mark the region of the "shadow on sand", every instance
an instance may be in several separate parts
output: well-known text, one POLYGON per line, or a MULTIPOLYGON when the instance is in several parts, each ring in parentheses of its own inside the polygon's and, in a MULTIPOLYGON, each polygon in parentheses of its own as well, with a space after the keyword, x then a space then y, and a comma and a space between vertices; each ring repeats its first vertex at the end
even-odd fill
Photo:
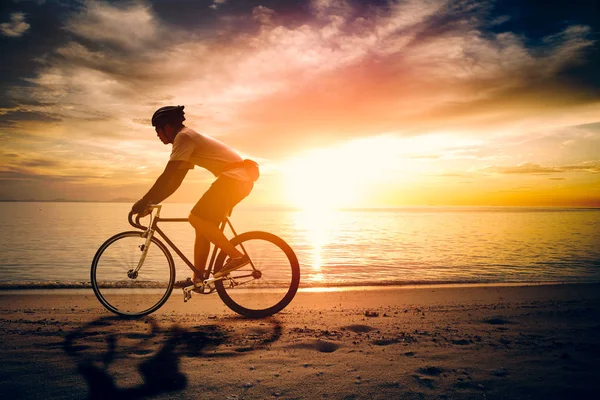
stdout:
POLYGON ((226 325, 209 324, 183 328, 175 324, 163 329, 154 318, 148 317, 136 320, 126 319, 111 316, 97 319, 66 335, 63 345, 64 351, 76 361, 78 370, 89 386, 89 399, 130 399, 141 398, 185 389, 187 385, 187 378, 180 366, 181 357, 237 357, 251 351, 257 351, 278 340, 281 335, 281 324, 273 318, 256 321, 238 318, 228 319, 226 325))

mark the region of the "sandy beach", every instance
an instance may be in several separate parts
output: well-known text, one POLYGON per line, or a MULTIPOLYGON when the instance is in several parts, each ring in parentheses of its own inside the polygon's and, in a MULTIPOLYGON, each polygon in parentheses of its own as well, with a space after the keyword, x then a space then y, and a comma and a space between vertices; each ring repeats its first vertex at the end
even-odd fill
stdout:
POLYGON ((596 398, 600 366, 600 285, 577 285, 381 288, 317 292, 300 291, 290 306, 276 316, 262 320, 249 320, 237 316, 223 305, 217 295, 197 296, 185 304, 180 293, 175 291, 165 306, 153 315, 136 320, 123 320, 110 314, 98 302, 91 291, 59 291, 1 292, 1 352, 0 391, 6 399, 120 399, 150 398, 163 399, 195 398, 210 399, 429 399, 539 399, 596 398))

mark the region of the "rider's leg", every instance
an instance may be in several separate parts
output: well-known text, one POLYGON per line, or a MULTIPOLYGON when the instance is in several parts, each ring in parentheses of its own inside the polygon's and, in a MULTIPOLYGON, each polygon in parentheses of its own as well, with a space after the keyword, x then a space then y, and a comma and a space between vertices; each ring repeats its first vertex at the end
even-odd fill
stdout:
POLYGON ((203 271, 208 257, 209 249, 209 242, 214 243, 217 247, 221 249, 231 258, 236 258, 244 255, 234 247, 215 223, 210 221, 205 220, 193 214, 189 214, 189 220, 196 231, 195 256, 195 266, 199 271, 203 271))
MULTIPOLYGON (((196 233, 196 237, 194 251, 194 264, 196 269, 200 272, 204 272, 206 263, 210 249, 210 242, 214 243, 217 247, 224 251, 230 258, 235 259, 244 255, 234 247, 219 228, 220 222, 224 220, 228 216, 231 209, 240 201, 249 194, 253 186, 252 182, 240 182, 231 178, 225 178, 221 177, 216 180, 193 208, 188 218, 196 233)), ((195 278, 204 278, 196 275, 195 274, 195 278)))
POLYGON ((194 247, 194 265, 197 272, 194 272, 194 281, 203 280, 205 267, 208 257, 210 250, 210 242, 200 231, 196 230, 195 242, 194 247))

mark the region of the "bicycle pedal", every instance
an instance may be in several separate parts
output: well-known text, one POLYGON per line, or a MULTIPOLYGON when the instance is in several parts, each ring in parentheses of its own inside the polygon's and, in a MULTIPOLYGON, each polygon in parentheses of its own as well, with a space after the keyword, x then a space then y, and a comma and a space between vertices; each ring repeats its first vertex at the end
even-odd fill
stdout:
POLYGON ((190 287, 183 288, 184 302, 187 302, 192 296, 192 289, 195 287, 193 286, 188 286, 190 287))

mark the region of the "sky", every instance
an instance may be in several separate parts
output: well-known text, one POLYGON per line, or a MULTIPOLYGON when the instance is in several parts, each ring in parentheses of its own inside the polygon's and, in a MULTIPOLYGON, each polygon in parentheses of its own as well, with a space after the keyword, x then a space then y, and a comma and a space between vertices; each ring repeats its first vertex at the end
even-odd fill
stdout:
MULTIPOLYGON (((190 0, 120 1, 12 0, 0 4, 0 138, 0 200, 57 199, 104 201, 141 198, 163 170, 171 150, 159 141, 149 121, 154 110, 165 105, 185 105, 186 125, 225 143, 261 165, 261 177, 246 204, 305 207, 387 207, 429 205, 600 206, 600 8, 595 1, 508 0, 504 1, 437 0, 365 1, 329 0, 301 1, 190 0)), ((215 177, 196 167, 169 201, 195 202, 215 177)))

